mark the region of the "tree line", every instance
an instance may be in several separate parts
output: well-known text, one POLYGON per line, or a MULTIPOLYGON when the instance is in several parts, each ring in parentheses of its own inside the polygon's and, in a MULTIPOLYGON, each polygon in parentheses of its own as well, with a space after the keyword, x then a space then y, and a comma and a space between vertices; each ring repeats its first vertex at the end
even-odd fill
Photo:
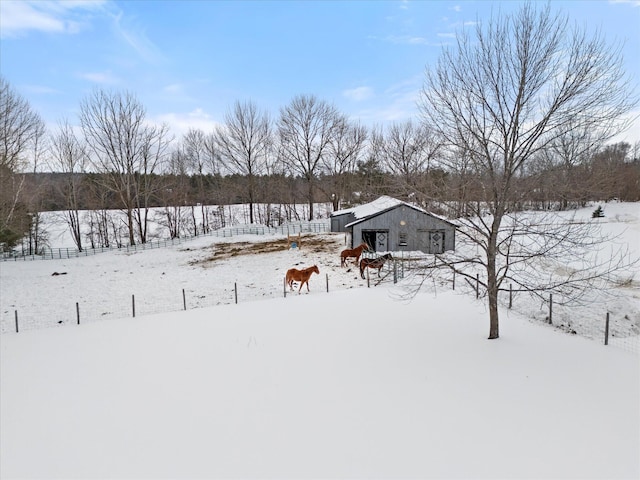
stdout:
MULTIPOLYGON (((30 105, 0 76, 2 124, 2 179, 0 244, 7 250, 28 234, 38 244, 39 212, 63 210, 78 249, 83 249, 79 211, 121 209, 126 212, 129 243, 147 241, 148 208, 199 206, 204 223, 192 227, 191 234, 209 230, 210 205, 248 204, 248 221, 254 224, 257 204, 290 205, 308 203, 308 221, 314 218, 313 204, 330 202, 335 210, 388 195, 453 218, 468 214, 468 201, 479 201, 487 181, 478 169, 464 169, 464 156, 448 149, 443 137, 431 126, 411 120, 367 129, 314 96, 297 95, 274 122, 252 102, 235 102, 220 125, 210 132, 192 129, 178 139, 169 137, 167 125, 149 127, 145 121, 145 109, 131 93, 98 90, 82 102, 79 129, 64 121, 52 132, 47 132, 44 123, 30 105)), ((627 201, 640 201, 640 144, 607 144, 596 136, 580 135, 572 128, 535 155, 514 182, 513 208, 564 209, 585 205, 588 201, 615 198, 627 201)), ((286 215, 267 215, 260 217, 269 226, 293 219, 286 215)), ((175 228, 168 228, 170 237, 181 235, 175 228)), ((167 224, 177 224, 167 209, 167 224)))
MULTIPOLYGON (((497 294, 504 281, 513 280, 522 257, 550 256, 554 242, 538 242, 550 250, 514 254, 521 235, 538 233, 548 239, 572 239, 569 233, 536 232, 517 221, 516 213, 527 207, 550 211, 584 205, 591 200, 639 200, 639 144, 610 143, 630 125, 630 115, 639 102, 636 87, 624 71, 620 47, 569 23, 569 17, 529 2, 512 15, 495 14, 489 21, 457 33, 453 47, 443 49, 437 64, 427 66, 417 118, 367 128, 315 95, 297 95, 274 116, 251 101, 236 101, 212 131, 191 129, 179 139, 170 135, 169 126, 148 123, 145 108, 132 92, 96 90, 81 101, 76 127, 64 119, 52 133, 29 104, 0 76, 0 246, 10 250, 25 235, 38 241, 39 213, 49 208, 62 209, 77 245, 81 250, 80 210, 88 206, 99 211, 116 207, 125 213, 128 242, 147 242, 150 207, 163 206, 171 235, 180 234, 174 227, 183 206, 203 208, 201 229, 208 230, 208 205, 248 204, 249 223, 255 222, 256 204, 305 202, 308 220, 316 218, 314 203, 330 202, 335 210, 385 193, 463 221, 459 237, 477 245, 484 256, 457 260, 445 266, 463 275, 462 263, 480 265, 485 270, 490 314, 490 338, 498 338, 497 294)), ((516 278, 524 290, 539 292, 541 287, 516 278)), ((266 215, 265 222, 285 221, 266 215)))

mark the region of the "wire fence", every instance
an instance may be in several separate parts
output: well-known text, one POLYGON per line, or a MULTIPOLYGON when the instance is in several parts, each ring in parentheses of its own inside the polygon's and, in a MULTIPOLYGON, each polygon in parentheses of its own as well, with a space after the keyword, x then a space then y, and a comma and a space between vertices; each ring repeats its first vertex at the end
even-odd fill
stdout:
POLYGON ((240 235, 271 235, 282 234, 293 235, 301 233, 326 233, 330 231, 330 224, 326 222, 306 222, 294 223, 276 227, 259 226, 243 227, 227 227, 200 234, 195 236, 160 239, 138 244, 118 246, 77 249, 73 248, 42 248, 39 254, 23 254, 19 252, 3 252, 0 258, 4 261, 58 260, 89 256, 112 251, 120 251, 133 252, 179 245, 197 239, 205 237, 232 237, 240 235))
MULTIPOLYGON (((65 309, 52 314, 51 307, 45 304, 3 312, 0 322, 0 334, 74 324, 85 324, 110 319, 115 319, 211 307, 219 305, 271 299, 291 294, 283 284, 257 285, 253 282, 237 283, 225 285, 187 286, 181 289, 176 288, 174 296, 163 293, 138 295, 134 292, 118 297, 106 294, 101 298, 93 298, 91 302, 76 301, 71 297, 67 299, 65 309)), ((503 310, 517 312, 537 324, 593 340, 601 344, 640 354, 640 337, 637 326, 626 311, 608 311, 603 307, 601 314, 593 314, 594 306, 570 307, 555 303, 552 295, 534 305, 526 294, 503 290, 498 297, 503 310)), ((434 262, 432 255, 396 256, 385 264, 379 275, 365 271, 366 287, 375 287, 381 284, 389 285, 412 277, 424 283, 424 262, 434 262)), ((479 282, 463 281, 450 272, 432 270, 429 274, 429 280, 435 288, 446 288, 460 291, 479 300, 485 300, 486 292, 482 291, 479 282)), ((316 288, 311 294, 322 294, 353 287, 342 282, 338 276, 333 277, 326 274, 322 276, 322 291, 316 288)), ((249 229, 237 229, 235 235, 249 234, 249 229)), ((254 228, 252 234, 268 234, 267 230, 256 232, 254 228)), ((362 257, 373 258, 374 254, 366 254, 362 257)), ((318 228, 307 225, 306 229, 318 228)))
MULTIPOLYGON (((640 322, 633 320, 633 307, 628 305, 620 307, 615 305, 606 306, 606 302, 596 301, 582 305, 564 305, 554 300, 553 294, 549 293, 542 299, 533 300, 526 292, 515 292, 508 287, 499 292, 498 301, 503 310, 516 312, 536 324, 562 331, 568 334, 583 337, 604 345, 611 346, 640 355, 640 322)), ((486 300, 486 291, 481 287, 481 274, 472 274, 476 281, 463 280, 449 271, 440 271, 431 279, 442 288, 451 288, 461 291, 482 301, 486 300)), ((420 272, 420 265, 415 271, 420 272)))
MULTIPOLYGON (((144 295, 138 295, 134 293, 114 296, 97 294, 89 301, 75 301, 72 296, 62 301, 63 307, 53 312, 50 305, 44 304, 3 311, 0 323, 0 333, 5 334, 9 333, 48 328, 64 325, 82 325, 110 319, 132 318, 161 313, 167 313, 264 300, 298 294, 296 290, 291 291, 285 284, 280 284, 258 285, 254 282, 226 284, 218 284, 214 286, 177 288, 174 295, 168 295, 164 292, 149 292, 144 295)), ((338 275, 333 277, 325 273, 310 294, 315 295, 326 294, 335 291, 354 288, 353 284, 345 284, 338 275)), ((394 278, 385 276, 380 283, 390 284, 394 278)))

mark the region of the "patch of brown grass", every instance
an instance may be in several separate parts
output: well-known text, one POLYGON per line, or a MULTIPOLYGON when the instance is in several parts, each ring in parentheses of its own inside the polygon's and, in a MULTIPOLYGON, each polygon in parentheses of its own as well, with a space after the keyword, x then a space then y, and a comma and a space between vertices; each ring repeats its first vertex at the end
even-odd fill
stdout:
MULTIPOLYGON (((287 250, 289 247, 286 239, 278 239, 269 241, 257 242, 251 242, 217 243, 208 248, 213 251, 204 258, 200 260, 192 262, 192 264, 204 264, 233 257, 245 255, 268 254, 287 250)), ((312 234, 300 237, 300 244, 299 248, 313 253, 334 252, 337 246, 335 236, 312 234)))

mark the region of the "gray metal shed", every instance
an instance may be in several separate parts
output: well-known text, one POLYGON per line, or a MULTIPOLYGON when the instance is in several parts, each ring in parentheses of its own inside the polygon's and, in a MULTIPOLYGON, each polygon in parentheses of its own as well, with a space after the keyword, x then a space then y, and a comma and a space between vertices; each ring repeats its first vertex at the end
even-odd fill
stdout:
POLYGON ((381 197, 372 203, 346 210, 334 212, 331 218, 332 231, 345 231, 351 233, 351 248, 363 241, 377 252, 394 251, 420 251, 431 254, 440 253, 455 249, 455 225, 450 221, 405 202, 389 197, 381 197))

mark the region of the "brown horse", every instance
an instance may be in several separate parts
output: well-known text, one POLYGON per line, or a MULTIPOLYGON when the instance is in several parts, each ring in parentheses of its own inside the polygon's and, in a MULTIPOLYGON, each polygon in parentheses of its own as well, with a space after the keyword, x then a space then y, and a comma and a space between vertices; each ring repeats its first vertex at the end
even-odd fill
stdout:
POLYGON ((307 289, 309 292, 309 286, 308 282, 311 276, 314 272, 318 274, 320 273, 317 265, 314 265, 305 269, 301 270, 294 268, 289 269, 286 273, 286 283, 290 288, 291 291, 293 291, 293 285, 294 281, 300 281, 299 294, 303 285, 306 283, 307 289))
POLYGON ((377 269, 378 278, 380 275, 380 271, 383 266, 387 260, 393 260, 392 254, 388 253, 380 257, 372 259, 368 258, 363 258, 360 262, 360 272, 361 278, 365 279, 364 272, 366 268, 372 268, 377 269))
POLYGON ((370 251, 368 244, 364 242, 358 246, 352 249, 346 249, 342 251, 340 255, 341 261, 341 267, 345 267, 347 263, 347 258, 355 258, 355 264, 357 265, 361 255, 364 250, 370 251))

